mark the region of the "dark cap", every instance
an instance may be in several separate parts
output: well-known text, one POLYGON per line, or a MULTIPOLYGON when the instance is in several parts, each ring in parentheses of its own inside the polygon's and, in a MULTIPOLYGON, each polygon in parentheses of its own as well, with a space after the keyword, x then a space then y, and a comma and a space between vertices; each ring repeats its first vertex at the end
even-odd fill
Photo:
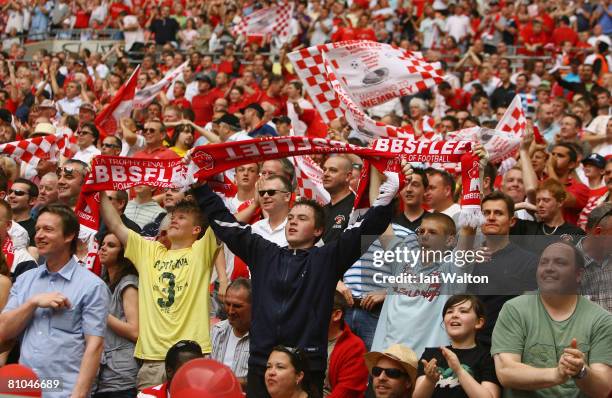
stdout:
POLYGON ((227 113, 212 122, 219 124, 224 123, 228 125, 236 130, 240 130, 240 119, 233 115, 227 113))
POLYGON ((204 81, 208 83, 208 84, 212 86, 212 80, 207 74, 203 73, 198 73, 196 76, 196 80, 199 81, 204 81))
POLYGON ((248 105, 240 111, 243 113, 248 109, 252 109, 255 110, 258 114, 259 118, 261 118, 264 116, 265 112, 263 108, 257 103, 252 103, 248 105))
POLYGON ((595 153, 592 153, 592 154, 583 160, 582 163, 585 165, 589 164, 593 165, 598 168, 603 169, 606 167, 606 161, 604 157, 599 154, 595 153))
POLYGON ((278 117, 272 119, 273 123, 278 124, 280 123, 291 124, 291 119, 287 116, 283 116, 285 115, 278 117))

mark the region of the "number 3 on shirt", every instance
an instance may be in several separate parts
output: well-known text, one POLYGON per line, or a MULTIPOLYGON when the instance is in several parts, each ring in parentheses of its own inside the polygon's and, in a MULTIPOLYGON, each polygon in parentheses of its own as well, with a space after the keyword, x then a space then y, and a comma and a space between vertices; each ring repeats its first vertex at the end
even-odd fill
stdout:
POLYGON ((174 302, 175 296, 175 274, 168 272, 164 272, 161 276, 161 280, 168 279, 168 289, 167 287, 168 298, 166 301, 162 298, 158 298, 157 303, 162 308, 168 308, 172 306, 174 302))

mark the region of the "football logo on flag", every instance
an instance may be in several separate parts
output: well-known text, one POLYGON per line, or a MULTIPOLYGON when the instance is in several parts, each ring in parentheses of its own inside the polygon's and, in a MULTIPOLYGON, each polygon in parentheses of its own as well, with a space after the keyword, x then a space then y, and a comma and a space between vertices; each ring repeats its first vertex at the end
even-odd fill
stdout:
POLYGON ((209 154, 203 151, 198 151, 193 155, 192 159, 199 165, 201 169, 208 171, 212 170, 214 168, 215 164, 214 158, 209 154))

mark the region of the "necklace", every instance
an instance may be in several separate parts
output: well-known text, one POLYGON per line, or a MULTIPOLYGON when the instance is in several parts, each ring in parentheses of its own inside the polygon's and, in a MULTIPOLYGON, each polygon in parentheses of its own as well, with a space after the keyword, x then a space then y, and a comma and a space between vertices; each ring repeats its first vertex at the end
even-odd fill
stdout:
POLYGON ((551 233, 546 232, 546 226, 543 222, 542 227, 542 232, 546 235, 554 235, 555 233, 559 227, 559 226, 554 227, 554 228, 551 233))

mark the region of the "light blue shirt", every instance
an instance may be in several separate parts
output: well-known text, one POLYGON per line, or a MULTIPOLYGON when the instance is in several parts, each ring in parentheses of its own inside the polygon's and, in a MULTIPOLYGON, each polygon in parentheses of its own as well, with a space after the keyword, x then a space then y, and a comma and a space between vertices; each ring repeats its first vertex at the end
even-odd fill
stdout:
POLYGON ((34 295, 47 292, 60 292, 69 299, 71 305, 70 309, 56 310, 45 308, 37 308, 30 322, 21 335, 21 349, 20 364, 32 368, 40 378, 61 378, 64 390, 60 392, 46 392, 44 398, 60 398, 69 397, 77 380, 85 348, 85 335, 104 337, 110 302, 110 292, 105 283, 90 271, 79 265, 73 257, 59 272, 49 272, 46 263, 21 275, 11 289, 9 300, 3 312, 18 308, 34 295))

